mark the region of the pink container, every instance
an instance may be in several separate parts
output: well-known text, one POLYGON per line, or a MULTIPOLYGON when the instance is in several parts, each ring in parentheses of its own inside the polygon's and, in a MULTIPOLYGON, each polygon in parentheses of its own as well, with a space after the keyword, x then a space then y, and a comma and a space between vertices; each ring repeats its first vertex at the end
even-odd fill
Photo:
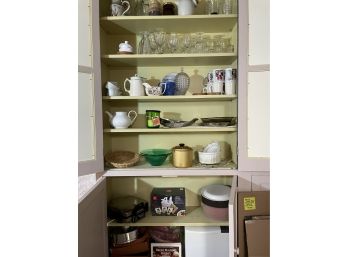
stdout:
POLYGON ((230 187, 225 185, 209 185, 202 188, 201 191, 201 204, 204 214, 209 218, 219 220, 228 220, 228 206, 230 194, 230 187))

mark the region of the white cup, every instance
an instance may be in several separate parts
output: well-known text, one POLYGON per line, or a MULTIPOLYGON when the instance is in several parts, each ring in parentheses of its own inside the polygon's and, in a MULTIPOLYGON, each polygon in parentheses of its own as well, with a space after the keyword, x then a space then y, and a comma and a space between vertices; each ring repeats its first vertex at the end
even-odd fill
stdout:
POLYGON ((225 70, 223 69, 214 69, 213 72, 213 82, 224 82, 225 80, 225 70))
POLYGON ((218 93, 223 94, 223 90, 224 82, 222 81, 214 81, 212 87, 212 92, 214 93, 218 93))
POLYGON ((229 80, 231 81, 226 81, 225 84, 225 94, 228 95, 235 95, 236 93, 236 80, 229 80))

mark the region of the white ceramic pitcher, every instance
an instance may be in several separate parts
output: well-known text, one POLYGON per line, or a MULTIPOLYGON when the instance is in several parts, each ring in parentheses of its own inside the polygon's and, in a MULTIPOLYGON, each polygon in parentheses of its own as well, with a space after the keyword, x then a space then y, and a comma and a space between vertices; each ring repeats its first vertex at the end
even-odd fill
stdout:
POLYGON ((197 1, 195 0, 176 0, 176 4, 178 9, 178 14, 179 16, 188 15, 192 15, 195 7, 197 6, 197 1))
POLYGON ((126 78, 124 82, 124 86, 125 92, 126 92, 131 96, 145 96, 145 94, 143 82, 143 78, 135 74, 136 75, 129 78, 131 79, 126 78), (129 84, 129 89, 126 87, 127 81, 129 84))
POLYGON ((115 115, 112 115, 110 112, 106 111, 105 112, 109 117, 109 121, 112 127, 113 126, 115 128, 127 128, 133 124, 137 116, 137 113, 133 110, 132 110, 127 113, 128 112, 115 112, 115 115), (133 118, 132 116, 133 113, 133 118))

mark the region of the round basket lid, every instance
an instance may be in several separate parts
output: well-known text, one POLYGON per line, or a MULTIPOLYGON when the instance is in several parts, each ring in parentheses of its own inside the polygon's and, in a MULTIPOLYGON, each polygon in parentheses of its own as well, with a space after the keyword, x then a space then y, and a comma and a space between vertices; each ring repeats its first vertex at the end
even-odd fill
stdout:
POLYGON ((230 196, 230 192, 231 188, 229 186, 223 185, 217 185, 213 184, 215 185, 209 185, 205 187, 202 188, 201 192, 202 196, 210 200, 215 201, 228 201, 230 196))

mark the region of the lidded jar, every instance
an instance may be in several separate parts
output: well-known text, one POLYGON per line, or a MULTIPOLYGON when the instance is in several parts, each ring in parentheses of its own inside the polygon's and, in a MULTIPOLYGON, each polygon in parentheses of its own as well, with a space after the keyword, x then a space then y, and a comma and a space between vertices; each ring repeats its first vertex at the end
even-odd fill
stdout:
POLYGON ((173 166, 177 167, 178 168, 185 168, 190 167, 192 166, 193 158, 193 150, 191 147, 187 146, 184 146, 186 145, 182 143, 177 146, 173 147, 172 150, 173 166))

